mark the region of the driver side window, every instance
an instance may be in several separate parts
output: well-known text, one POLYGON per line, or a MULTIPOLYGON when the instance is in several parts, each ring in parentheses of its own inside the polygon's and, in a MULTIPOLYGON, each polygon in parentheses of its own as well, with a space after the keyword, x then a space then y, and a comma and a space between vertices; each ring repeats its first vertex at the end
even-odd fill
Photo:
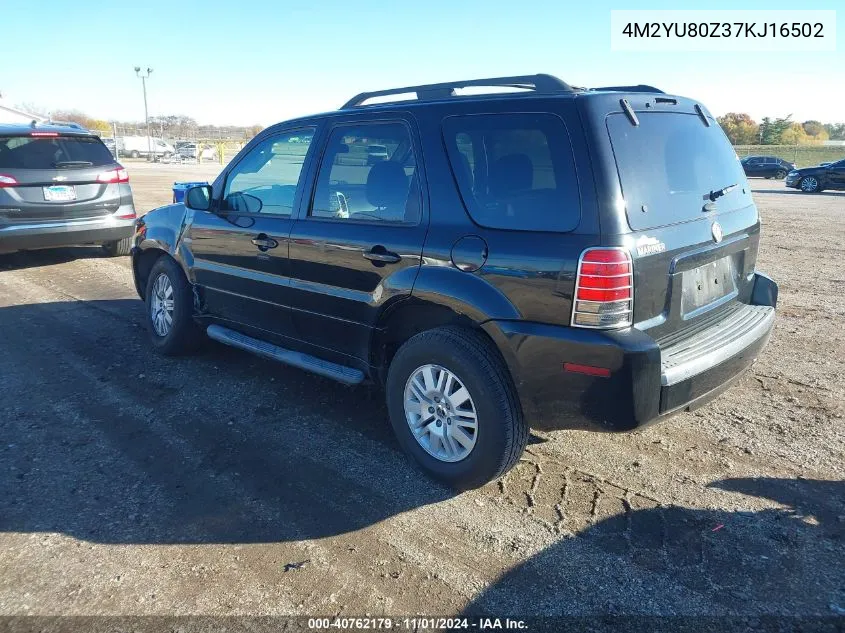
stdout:
POLYGON ((268 214, 287 217, 291 216, 297 187, 310 143, 314 132, 313 127, 305 130, 297 130, 268 138, 250 151, 233 169, 228 175, 223 195, 222 210, 243 213, 253 213, 268 214))

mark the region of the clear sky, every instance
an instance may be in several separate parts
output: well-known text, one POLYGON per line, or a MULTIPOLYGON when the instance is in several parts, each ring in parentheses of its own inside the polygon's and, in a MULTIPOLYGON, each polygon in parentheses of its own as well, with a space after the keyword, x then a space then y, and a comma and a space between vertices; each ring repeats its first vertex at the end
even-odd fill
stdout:
POLYGON ((37 10, 26 0, 0 0, 0 91, 9 102, 34 104, 44 109, 78 109, 101 119, 143 120, 141 85, 132 68, 137 65, 154 68, 148 87, 150 115, 183 114, 210 124, 270 124, 296 115, 335 109, 352 95, 363 90, 476 77, 547 72, 581 87, 646 82, 666 91, 700 99, 716 114, 741 110, 755 117, 794 115, 795 120, 845 121, 845 3, 839 0, 697 2, 520 0, 419 0, 412 2, 361 0, 205 0, 108 0, 45 1, 37 10), (838 51, 831 53, 627 53, 610 51, 610 9, 837 9, 838 51))

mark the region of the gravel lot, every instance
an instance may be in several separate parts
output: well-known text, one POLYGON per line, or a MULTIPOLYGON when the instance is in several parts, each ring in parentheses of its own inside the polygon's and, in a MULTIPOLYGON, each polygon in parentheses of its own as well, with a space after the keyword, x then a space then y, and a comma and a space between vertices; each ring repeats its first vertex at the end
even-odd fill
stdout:
MULTIPOLYGON (((522 463, 503 480, 458 496, 433 484, 405 460, 390 432, 381 393, 343 386, 215 344, 196 358, 159 359, 146 343, 141 304, 133 292, 128 259, 104 259, 95 248, 75 248, 0 256, 0 394, 0 615, 255 614, 447 614, 485 612, 500 615, 596 614, 845 615, 845 271, 845 194, 802 195, 771 181, 753 180, 752 187, 765 224, 759 267, 780 282, 780 312, 772 341, 753 369, 728 393, 705 408, 633 434, 536 433, 522 463)), ((139 210, 168 202, 173 180, 211 179, 219 167, 131 164, 130 172, 139 210)))

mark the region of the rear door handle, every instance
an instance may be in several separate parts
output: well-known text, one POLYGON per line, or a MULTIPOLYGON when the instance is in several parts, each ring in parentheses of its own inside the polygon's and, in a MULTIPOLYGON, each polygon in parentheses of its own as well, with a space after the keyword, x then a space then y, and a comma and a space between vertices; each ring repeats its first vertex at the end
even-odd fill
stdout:
POLYGON ((252 244, 258 247, 262 252, 270 249, 278 247, 278 242, 275 240, 262 233, 255 238, 251 240, 252 244))
POLYGON ((378 246, 367 252, 363 252, 363 257, 375 263, 387 264, 388 263, 396 263, 402 260, 401 256, 395 253, 387 251, 382 247, 378 246))

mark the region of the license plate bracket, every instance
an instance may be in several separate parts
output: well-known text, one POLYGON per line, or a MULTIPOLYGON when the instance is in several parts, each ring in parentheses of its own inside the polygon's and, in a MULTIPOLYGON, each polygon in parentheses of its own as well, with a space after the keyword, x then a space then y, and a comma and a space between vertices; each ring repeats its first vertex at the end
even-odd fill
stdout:
POLYGON ((733 257, 727 256, 687 271, 683 272, 681 309, 683 316, 687 317, 712 305, 723 301, 737 294, 737 285, 735 261, 733 257))
POLYGON ((47 186, 43 187, 43 194, 45 201, 52 202, 61 202, 74 201, 77 199, 75 187, 70 185, 55 185, 53 186, 47 186))

